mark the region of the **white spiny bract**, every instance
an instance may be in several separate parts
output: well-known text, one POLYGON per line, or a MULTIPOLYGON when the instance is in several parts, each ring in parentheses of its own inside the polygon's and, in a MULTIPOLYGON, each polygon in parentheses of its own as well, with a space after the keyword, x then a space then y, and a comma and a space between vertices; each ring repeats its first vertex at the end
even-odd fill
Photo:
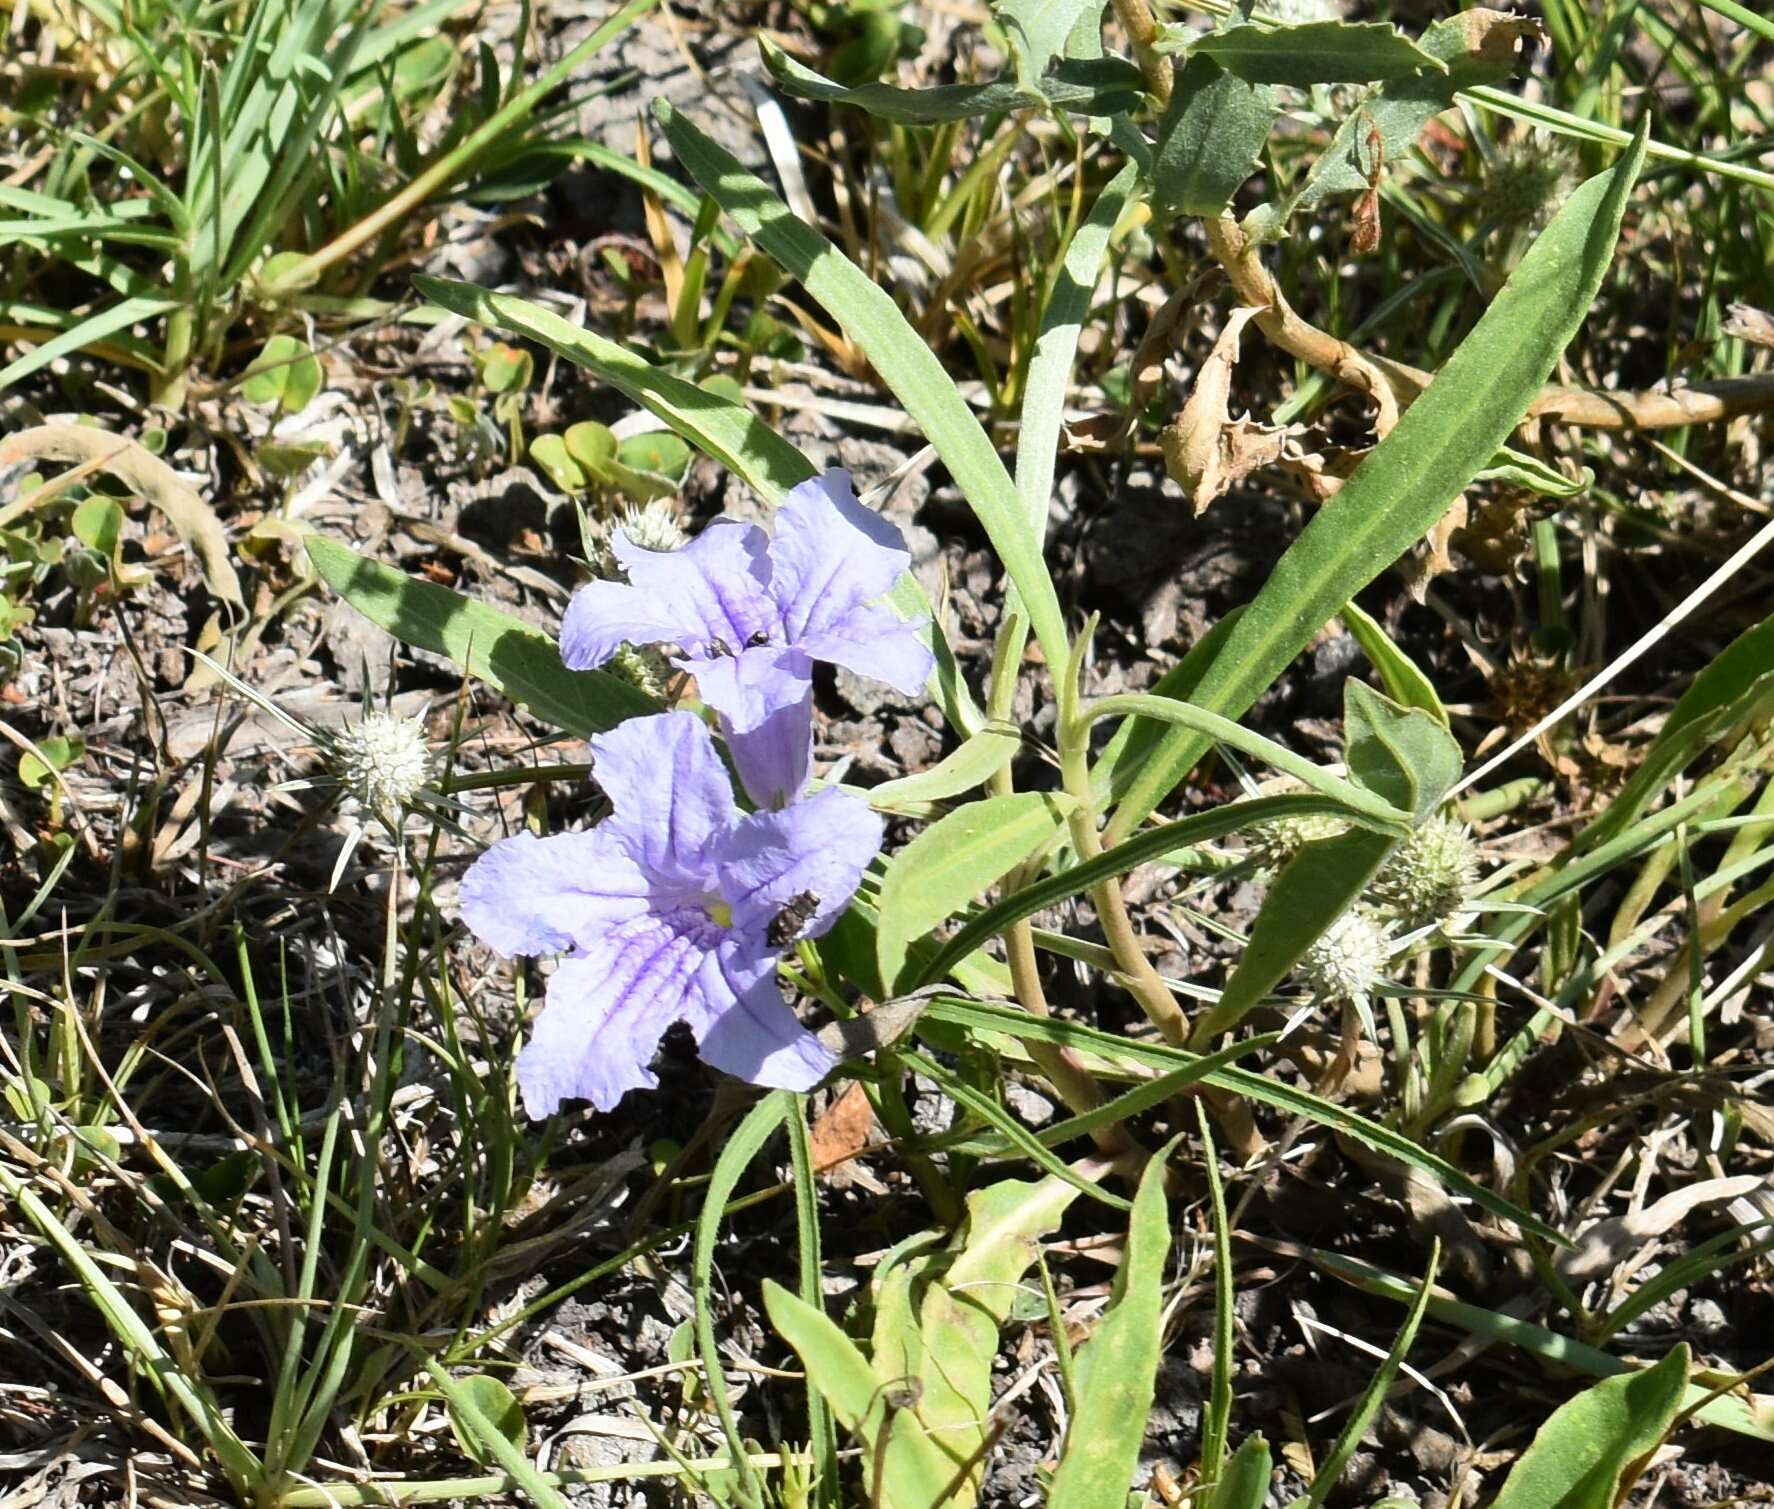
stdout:
POLYGON ((687 544, 689 537, 680 524, 670 500, 656 499, 643 504, 626 506, 611 523, 610 531, 621 533, 636 546, 655 551, 675 551, 687 544))
POLYGON ((1531 136, 1513 140, 1498 149, 1485 166, 1478 202, 1482 214, 1502 224, 1541 228, 1563 204, 1579 181, 1575 158, 1563 145, 1531 136))
POLYGON ((1389 930, 1353 907, 1338 917, 1305 952, 1299 963, 1299 970, 1320 1000, 1336 1003, 1365 1003, 1381 977, 1388 955, 1389 930))
POLYGON ((1288 817, 1260 825, 1248 832, 1247 841, 1249 849, 1268 869, 1279 870, 1307 843, 1339 836, 1348 831, 1350 825, 1344 820, 1326 813, 1297 817, 1288 817))
POLYGON ((1465 825, 1439 815, 1418 828, 1391 853, 1369 887, 1373 900, 1406 932, 1448 920, 1462 909, 1478 881, 1478 851, 1465 825))
POLYGON ((347 724, 333 735, 328 753, 342 788, 370 812, 393 823, 403 808, 412 805, 433 774, 433 759, 421 722, 374 709, 355 722, 347 724))

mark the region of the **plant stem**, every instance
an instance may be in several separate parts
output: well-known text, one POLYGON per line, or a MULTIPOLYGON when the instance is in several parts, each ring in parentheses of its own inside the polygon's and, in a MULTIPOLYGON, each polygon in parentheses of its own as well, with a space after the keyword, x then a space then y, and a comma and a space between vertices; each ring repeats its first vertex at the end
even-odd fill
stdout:
POLYGON ((1148 0, 1112 0, 1116 16, 1127 33, 1136 59, 1150 92, 1161 110, 1170 102, 1173 84, 1173 66, 1170 58, 1156 51, 1161 38, 1161 32, 1148 0))

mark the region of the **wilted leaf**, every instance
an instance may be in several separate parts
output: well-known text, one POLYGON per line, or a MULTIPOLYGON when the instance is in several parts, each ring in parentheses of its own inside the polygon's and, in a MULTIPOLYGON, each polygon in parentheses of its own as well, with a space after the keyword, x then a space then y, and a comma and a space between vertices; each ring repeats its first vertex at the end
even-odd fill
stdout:
POLYGON ((1246 417, 1235 421, 1227 414, 1231 376, 1237 360, 1242 329, 1259 311, 1249 306, 1234 310, 1196 378, 1191 393, 1176 421, 1161 436, 1168 474, 1187 491, 1196 516, 1249 473, 1280 458, 1287 431, 1262 425, 1246 417))

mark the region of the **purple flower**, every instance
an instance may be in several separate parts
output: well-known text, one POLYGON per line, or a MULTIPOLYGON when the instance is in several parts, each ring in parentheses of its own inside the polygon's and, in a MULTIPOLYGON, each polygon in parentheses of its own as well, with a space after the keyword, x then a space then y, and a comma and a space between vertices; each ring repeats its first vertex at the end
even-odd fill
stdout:
POLYGON ((594 669, 609 660, 622 644, 676 643, 683 653, 675 663, 696 676, 702 699, 719 713, 745 790, 760 807, 780 807, 800 795, 811 764, 811 662, 830 661, 910 695, 921 689, 933 666, 933 657, 913 624, 880 601, 909 566, 909 553, 897 528, 860 504, 845 470, 832 470, 793 489, 777 513, 773 537, 754 525, 717 519, 681 551, 657 552, 638 547, 617 532, 611 546, 629 582, 594 582, 575 594, 562 624, 561 654, 568 667, 594 669))
POLYGON ((863 802, 831 788, 779 811, 742 814, 706 726, 690 712, 672 712, 631 720, 590 741, 596 780, 613 804, 613 814, 592 830, 539 838, 525 833, 496 843, 466 872, 461 914, 479 938, 505 956, 567 953, 549 983, 545 1005, 517 1065, 528 1114, 541 1119, 575 1097, 609 1111, 627 1090, 658 1083, 647 1067, 662 1033, 677 1020, 688 1024, 706 1062, 756 1084, 798 1090, 813 1087, 835 1060, 799 1023, 775 983, 777 956, 792 939, 824 933, 841 914, 883 839, 882 821, 863 802))

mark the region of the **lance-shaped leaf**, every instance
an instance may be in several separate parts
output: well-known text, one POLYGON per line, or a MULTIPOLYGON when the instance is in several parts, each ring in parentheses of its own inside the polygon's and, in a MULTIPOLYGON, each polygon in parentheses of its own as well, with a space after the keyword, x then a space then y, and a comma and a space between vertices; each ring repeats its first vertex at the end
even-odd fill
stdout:
POLYGON ((1240 186, 1250 177, 1279 106, 1269 85, 1250 83, 1223 69, 1212 57, 1194 57, 1176 77, 1172 98, 1160 123, 1153 173, 1153 213, 1161 218, 1178 215, 1217 216, 1225 211, 1240 186))
POLYGON ((1188 48, 1190 57, 1210 56, 1227 71, 1248 82, 1306 87, 1314 84, 1361 83, 1402 78, 1424 70, 1447 73, 1447 61, 1420 47, 1386 22, 1357 23, 1333 20, 1264 29, 1254 26, 1241 26, 1208 34, 1188 48))
POLYGON ((1144 82, 1137 68, 1125 60, 1113 58, 1063 60, 1031 90, 1015 79, 999 79, 973 84, 940 85, 913 90, 877 82, 848 87, 829 79, 791 57, 761 34, 758 47, 766 67, 780 87, 797 98, 853 106, 879 119, 912 126, 928 126, 1017 110, 1055 108, 1090 115, 1125 114, 1139 102, 1144 82))
MULTIPOLYGON (((1584 318, 1611 260, 1626 203, 1645 155, 1644 130, 1614 167, 1580 185, 1535 243, 1509 281, 1429 386, 1285 553, 1197 683, 1190 700, 1201 707, 1234 718, 1243 714, 1313 636, 1349 599, 1430 530, 1476 473, 1492 461, 1584 318)), ((1145 762, 1108 827, 1111 839, 1124 837, 1173 789, 1209 746, 1207 738, 1174 729, 1145 762)))

